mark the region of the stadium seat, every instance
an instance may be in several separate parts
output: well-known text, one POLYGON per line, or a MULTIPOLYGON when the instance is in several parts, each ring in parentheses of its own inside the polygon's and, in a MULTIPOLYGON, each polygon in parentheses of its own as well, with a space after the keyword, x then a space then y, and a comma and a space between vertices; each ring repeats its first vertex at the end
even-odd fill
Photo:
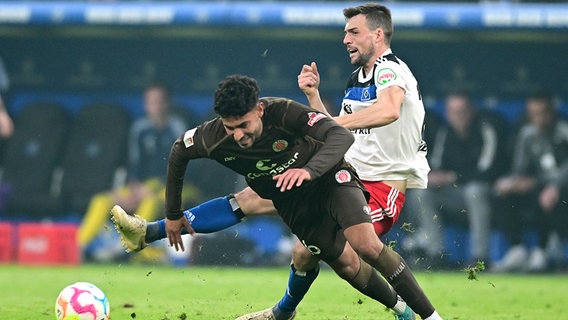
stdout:
POLYGON ((122 106, 110 104, 92 104, 81 108, 73 122, 64 156, 62 163, 63 175, 61 183, 61 199, 66 213, 83 215, 92 196, 96 193, 113 188, 117 172, 126 162, 126 147, 131 117, 122 106))
POLYGON ((5 206, 7 217, 21 217, 22 215, 32 217, 43 217, 46 212, 45 208, 53 208, 58 201, 57 196, 54 192, 54 173, 60 161, 60 157, 68 129, 69 119, 66 109, 59 105, 48 103, 34 103, 23 108, 21 112, 15 117, 15 129, 14 134, 7 142, 3 164, 3 174, 2 181, 3 191, 7 194, 5 206))

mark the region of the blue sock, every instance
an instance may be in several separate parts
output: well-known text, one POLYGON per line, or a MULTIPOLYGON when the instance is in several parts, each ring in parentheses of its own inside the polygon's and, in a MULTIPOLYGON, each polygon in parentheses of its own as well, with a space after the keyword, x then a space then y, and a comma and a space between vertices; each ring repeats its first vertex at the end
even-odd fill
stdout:
MULTIPOLYGON (((233 196, 225 196, 227 197, 216 198, 208 201, 191 209, 184 211, 184 214, 189 221, 193 229, 198 233, 209 233, 222 230, 232 226, 240 222, 244 215, 238 206, 233 196)), ((165 219, 148 223, 145 241, 148 243, 168 237, 165 230, 165 219)), ((183 229, 182 234, 187 234, 187 230, 183 229)))
POLYGON ((308 271, 304 273, 296 270, 292 263, 290 270, 288 285, 287 289, 282 299, 278 302, 277 306, 279 310, 291 314, 295 310, 309 289, 311 285, 315 280, 319 273, 319 266, 314 269, 308 271))

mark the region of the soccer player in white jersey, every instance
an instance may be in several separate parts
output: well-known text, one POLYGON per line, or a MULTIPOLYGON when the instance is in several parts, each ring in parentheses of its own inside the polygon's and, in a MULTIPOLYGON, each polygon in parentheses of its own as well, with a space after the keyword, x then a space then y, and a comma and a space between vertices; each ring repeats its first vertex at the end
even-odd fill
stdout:
MULTIPOLYGON (((372 209, 371 215, 378 235, 384 235, 397 220, 404 201, 405 188, 426 188, 429 168, 426 158, 426 146, 422 138, 422 131, 425 112, 418 88, 417 82, 406 64, 396 57, 388 48, 377 59, 359 67, 352 74, 348 83, 340 114, 335 120, 352 130, 356 141, 346 154, 346 158, 355 168, 371 194, 379 197, 370 201, 372 209)), ((318 106, 318 94, 306 91, 314 107, 318 106)), ((309 67, 303 67, 306 72, 312 72, 317 77, 317 68, 315 64, 309 67)), ((351 39, 351 32, 356 33, 355 29, 348 29, 345 39, 351 39)), ((352 46, 353 40, 345 40, 348 47, 352 46)), ((308 81, 313 80, 310 74, 300 76, 306 76, 308 81)), ((356 63, 359 58, 354 58, 356 63)), ((309 86, 304 90, 309 90, 309 86)))

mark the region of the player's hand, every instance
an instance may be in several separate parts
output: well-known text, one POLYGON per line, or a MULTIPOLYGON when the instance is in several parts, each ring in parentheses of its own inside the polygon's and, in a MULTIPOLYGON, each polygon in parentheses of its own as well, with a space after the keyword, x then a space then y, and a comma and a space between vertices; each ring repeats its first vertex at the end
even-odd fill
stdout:
POLYGON ((277 180, 276 187, 281 189, 279 191, 283 192, 287 190, 291 190, 294 186, 299 187, 305 181, 311 180, 310 174, 307 170, 299 168, 290 169, 281 174, 274 176, 273 180, 277 180))
POLYGON ((312 61, 311 65, 303 65, 302 69, 298 77, 298 85, 301 90, 308 96, 310 96, 317 93, 318 88, 320 83, 320 77, 318 72, 316 63, 312 61))
POLYGON ((171 220, 167 218, 165 220, 165 227, 170 246, 174 247, 176 251, 185 251, 185 250, 181 235, 182 228, 185 228, 189 233, 193 235, 195 233, 185 215, 180 218, 176 220, 171 220))

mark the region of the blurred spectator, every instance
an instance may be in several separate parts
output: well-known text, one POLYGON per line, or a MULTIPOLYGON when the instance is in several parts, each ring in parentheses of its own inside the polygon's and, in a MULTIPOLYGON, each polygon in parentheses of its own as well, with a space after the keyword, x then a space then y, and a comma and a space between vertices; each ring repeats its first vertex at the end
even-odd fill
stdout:
MULTIPOLYGON (((4 66, 3 60, 0 57, 0 163, 4 162, 3 158, 4 154, 5 145, 6 145, 5 141, 13 135, 14 129, 14 124, 12 119, 9 113, 2 97, 2 92, 6 91, 9 87, 9 80, 8 75, 4 66)), ((4 183, 0 183, 0 213, 4 212, 6 204, 6 198, 9 192, 9 188, 4 183)))
POLYGON ((12 119, 7 110, 2 97, 2 93, 8 90, 10 83, 9 78, 2 59, 0 57, 0 139, 6 139, 10 137, 14 131, 14 127, 12 119))
POLYGON ((405 209, 409 211, 409 218, 416 218, 411 223, 416 232, 408 235, 402 242, 402 248, 415 254, 422 261, 423 256, 428 266, 442 266, 446 263, 444 253, 444 244, 442 223, 448 220, 454 222, 468 221, 471 239, 470 244, 470 254, 473 261, 488 258, 491 215, 490 192, 494 180, 497 176, 496 163, 498 156, 499 135, 492 122, 486 121, 478 115, 469 96, 464 93, 452 93, 447 96, 445 102, 445 116, 448 123, 441 125, 434 139, 434 147, 429 150, 431 171, 428 176, 428 189, 413 190, 407 194, 407 204, 405 209))
POLYGON ((515 140, 515 147, 511 171, 508 175, 497 180, 495 186, 499 211, 496 217, 497 226, 503 231, 511 247, 501 260, 491 269, 496 272, 519 271, 539 272, 547 270, 552 262, 559 264, 565 259, 559 235, 565 236, 568 225, 568 122, 558 116, 552 100, 548 95, 536 94, 526 98, 526 114, 528 122, 520 128, 515 140), (533 231, 536 237, 535 245, 531 250, 524 244, 528 242, 526 235, 533 231))
POLYGON ((5 139, 9 138, 12 134, 14 129, 13 121, 8 113, 3 101, 1 94, 0 96, 0 138, 5 139))
MULTIPOLYGON (((128 180, 126 185, 117 189, 95 195, 92 199, 79 229, 79 243, 85 249, 98 234, 104 224, 108 222, 109 212, 113 205, 118 204, 126 210, 137 214, 148 220, 153 220, 163 215, 163 206, 165 194, 165 179, 167 171, 167 159, 173 141, 181 136, 187 129, 185 122, 179 117, 170 113, 170 97, 168 88, 163 83, 153 83, 145 89, 143 97, 145 116, 134 122, 130 130, 128 146, 128 180)), ((196 199, 198 193, 196 187, 186 186, 184 190, 184 200, 196 199)))

